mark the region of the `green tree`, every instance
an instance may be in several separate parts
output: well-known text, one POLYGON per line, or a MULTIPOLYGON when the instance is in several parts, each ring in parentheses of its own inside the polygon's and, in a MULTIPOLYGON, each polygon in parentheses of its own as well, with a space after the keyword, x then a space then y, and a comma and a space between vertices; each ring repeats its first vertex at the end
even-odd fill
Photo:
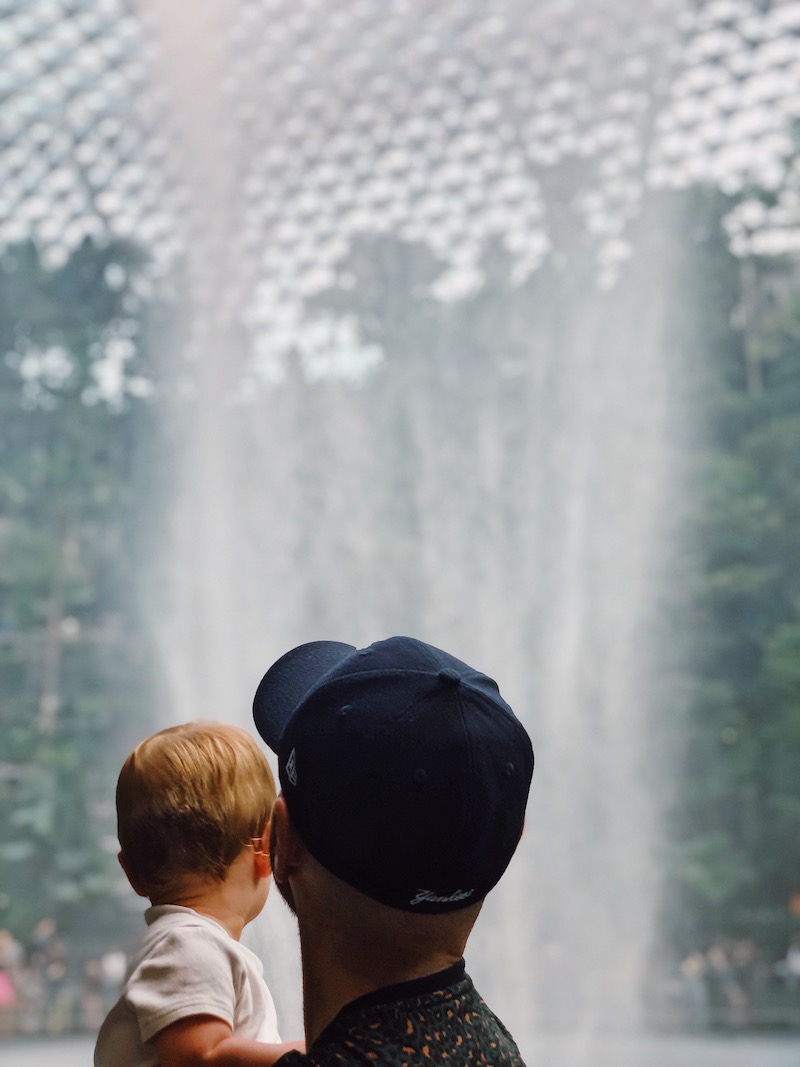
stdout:
POLYGON ((100 931, 103 903, 116 876, 113 855, 113 761, 134 708, 140 713, 146 691, 142 644, 136 629, 129 590, 136 561, 135 521, 136 483, 134 433, 147 416, 146 405, 133 394, 145 394, 140 337, 144 309, 131 284, 143 262, 135 248, 117 243, 100 249, 87 242, 60 271, 45 271, 32 244, 9 249, 0 261, 0 733, 0 923, 25 940, 37 918, 50 914, 64 927, 100 931))
POLYGON ((699 432, 687 461, 687 483, 691 490, 684 515, 682 594, 675 615, 683 625, 683 715, 677 717, 676 734, 685 731, 685 757, 675 811, 672 923, 683 951, 719 936, 754 937, 767 957, 780 957, 796 924, 788 905, 800 889, 800 601, 800 301, 792 292, 792 264, 779 262, 737 264, 716 249, 704 307, 710 356, 704 376, 695 375, 699 432))

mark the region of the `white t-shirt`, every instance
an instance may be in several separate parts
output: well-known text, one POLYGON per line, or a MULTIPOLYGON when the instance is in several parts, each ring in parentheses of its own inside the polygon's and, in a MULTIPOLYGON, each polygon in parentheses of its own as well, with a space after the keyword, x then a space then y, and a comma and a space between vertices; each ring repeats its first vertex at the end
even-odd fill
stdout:
POLYGON ((95 1067, 156 1067, 158 1062, 152 1038, 167 1026, 191 1015, 209 1015, 229 1023, 235 1035, 265 1042, 280 1042, 273 999, 263 979, 262 963, 254 953, 231 937, 220 924, 187 908, 175 905, 158 905, 150 908, 144 913, 148 928, 129 966, 120 997, 100 1028, 94 1056, 95 1067))

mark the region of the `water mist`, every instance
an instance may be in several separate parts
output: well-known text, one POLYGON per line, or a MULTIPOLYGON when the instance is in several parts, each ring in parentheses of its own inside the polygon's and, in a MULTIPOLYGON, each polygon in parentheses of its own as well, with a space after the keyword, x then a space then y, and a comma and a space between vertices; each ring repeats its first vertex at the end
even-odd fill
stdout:
MULTIPOLYGON (((182 397, 169 408, 183 441, 165 570, 172 577, 163 640, 172 674, 171 718, 210 716, 247 722, 253 690, 269 662, 299 641, 330 637, 361 645, 398 632, 419 636, 492 673, 533 736, 537 763, 524 841, 504 881, 488 900, 467 960, 478 985, 523 1046, 543 1029, 583 1033, 640 1026, 645 962, 655 928, 659 827, 648 671, 665 546, 662 532, 675 481, 669 319, 673 288, 660 241, 673 223, 645 187, 654 120, 674 61, 676 3, 598 2, 585 12, 573 3, 480 5, 395 3, 205 4, 201 10, 174 1, 151 6, 189 190, 182 397)), ((260 935, 278 1005, 299 1026, 297 962, 287 917, 273 908, 260 935)))

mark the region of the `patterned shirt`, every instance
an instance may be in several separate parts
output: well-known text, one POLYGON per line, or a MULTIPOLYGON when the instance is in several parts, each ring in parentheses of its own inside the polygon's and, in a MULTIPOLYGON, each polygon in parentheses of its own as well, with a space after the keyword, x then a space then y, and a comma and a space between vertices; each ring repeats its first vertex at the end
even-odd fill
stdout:
POLYGON ((429 1060, 431 1066, 468 1067, 524 1067, 518 1048, 506 1028, 485 1004, 475 989, 462 960, 445 970, 429 976, 385 988, 361 997, 345 1006, 323 1031, 306 1054, 291 1052, 280 1059, 280 1067, 342 1067, 347 1064, 367 1067, 414 1067, 429 1060))

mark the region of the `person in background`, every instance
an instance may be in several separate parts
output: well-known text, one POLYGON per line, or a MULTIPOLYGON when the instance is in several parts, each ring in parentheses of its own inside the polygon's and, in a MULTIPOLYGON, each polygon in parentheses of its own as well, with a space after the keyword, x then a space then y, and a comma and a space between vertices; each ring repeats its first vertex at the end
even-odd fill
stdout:
POLYGON ((464 968, 463 952, 485 897, 502 876, 520 840, 534 762, 531 740, 492 680, 446 652, 413 638, 394 637, 360 650, 340 642, 311 642, 289 651, 267 671, 253 701, 255 723, 264 740, 277 753, 282 791, 274 807, 270 837, 275 883, 297 918, 300 933, 307 1052, 288 1052, 280 1067, 433 1064, 521 1067, 523 1061, 510 1033, 480 997, 464 968))
POLYGON ((191 1067, 202 1064, 217 1067, 239 1067, 244 1063, 269 1067, 290 1045, 280 1044, 274 1006, 257 957, 239 942, 244 926, 262 912, 271 878, 266 839, 276 790, 270 768, 254 739, 240 728, 217 723, 191 723, 161 731, 137 746, 122 766, 116 795, 121 864, 135 892, 151 900, 144 917, 149 927, 130 964, 120 997, 100 1027, 94 1058, 95 1067, 191 1067))
POLYGON ((38 1027, 53 1037, 71 1029, 74 1012, 74 992, 70 983, 70 963, 67 942, 61 937, 54 919, 48 916, 38 920, 31 935, 30 962, 38 992, 37 1000, 41 1014, 38 1027))
POLYGON ((18 1005, 19 999, 16 979, 22 959, 22 947, 8 930, 0 929, 0 1036, 5 1036, 13 1033, 16 1027, 18 1005))
POLYGON ((794 990, 800 985, 800 934, 793 938, 788 947, 784 959, 775 964, 775 971, 785 982, 789 989, 794 990))

